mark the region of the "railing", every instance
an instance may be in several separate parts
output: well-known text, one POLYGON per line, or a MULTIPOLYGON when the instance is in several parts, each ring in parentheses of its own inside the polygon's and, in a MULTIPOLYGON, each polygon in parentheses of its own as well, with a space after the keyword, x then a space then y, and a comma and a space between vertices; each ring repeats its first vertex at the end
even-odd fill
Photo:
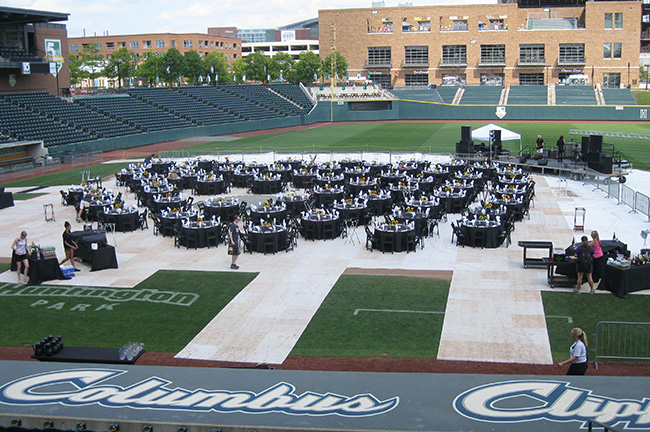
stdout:
POLYGON ((79 155, 73 155, 71 161, 72 167, 79 167, 86 166, 103 162, 103 152, 99 151, 95 152, 92 152, 79 155))
POLYGON ((594 365, 598 368, 598 359, 605 359, 644 360, 650 360, 650 323, 604 321, 597 323, 596 334, 596 341, 594 365))
POLYGON ((97 164, 103 162, 103 152, 98 151, 77 155, 72 155, 69 160, 65 161, 65 156, 69 156, 64 154, 63 163, 59 157, 46 158, 38 163, 31 162, 14 165, 9 168, 0 168, 0 183, 4 183, 23 179, 32 178, 39 175, 48 174, 61 171, 64 167, 65 163, 69 163, 72 168, 87 166, 97 164))
POLYGON ((588 432, 592 432, 592 425, 598 426, 603 428, 603 432, 622 432, 618 429, 616 429, 610 426, 595 420, 589 420, 588 425, 588 432))
POLYGON ((618 204, 623 204, 630 207, 630 213, 640 213, 646 215, 650 222, 650 197, 627 186, 622 183, 624 177, 617 178, 602 174, 592 170, 588 169, 586 174, 583 178, 584 183, 593 185, 595 189, 598 189, 607 193, 607 198, 615 198, 618 204))

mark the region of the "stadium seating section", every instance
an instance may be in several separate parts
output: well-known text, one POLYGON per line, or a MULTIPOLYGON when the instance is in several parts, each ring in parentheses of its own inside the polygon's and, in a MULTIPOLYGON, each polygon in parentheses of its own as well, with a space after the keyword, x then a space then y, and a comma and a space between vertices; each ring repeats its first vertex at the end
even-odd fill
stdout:
POLYGON ((456 94, 458 90, 458 86, 441 86, 437 88, 437 91, 440 97, 444 103, 451 104, 453 101, 456 94))
POLYGON ((606 88, 602 90, 606 105, 635 105, 636 103, 632 94, 629 89, 606 88))
POLYGON ((460 101, 460 105, 490 105, 499 103, 501 92, 503 88, 502 86, 489 86, 467 86, 460 101))
MULTIPOLYGON (((394 89, 390 91, 400 99, 407 100, 413 100, 431 102, 442 103, 446 102, 442 98, 440 94, 437 89, 394 89)), ((453 101, 453 95, 452 98, 453 101)))
POLYGON ((507 104, 512 105, 546 105, 548 98, 548 91, 547 86, 525 85, 520 86, 511 86, 509 89, 507 104))
POLYGON ((587 85, 583 86, 577 85, 568 86, 557 86, 555 90, 556 92, 556 105, 597 105, 597 102, 593 87, 587 85))

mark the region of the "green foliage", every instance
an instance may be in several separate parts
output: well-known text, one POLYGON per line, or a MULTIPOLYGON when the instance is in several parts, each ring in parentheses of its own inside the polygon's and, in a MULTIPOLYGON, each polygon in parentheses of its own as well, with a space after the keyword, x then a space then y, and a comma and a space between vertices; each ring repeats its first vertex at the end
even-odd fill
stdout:
POLYGON ((199 83, 198 79, 200 75, 204 79, 206 78, 206 74, 209 69, 207 69, 204 61, 196 51, 190 50, 185 53, 183 57, 183 75, 188 83, 193 85, 199 83))
POLYGON ((78 298, 67 296, 0 296, 0 306, 4 311, 3 330, 0 334, 0 346, 20 346, 34 343, 49 334, 61 334, 67 345, 76 346, 118 348, 130 340, 143 342, 147 350, 162 352, 178 352, 226 305, 257 275, 252 273, 175 271, 161 270, 133 288, 139 290, 152 290, 199 294, 199 299, 189 306, 139 301, 112 301, 99 298, 78 298), (34 304, 39 300, 49 302, 46 304, 34 304), (111 310, 105 305, 113 305, 111 310), (82 309, 81 304, 89 305, 82 309))
POLYGON ((96 43, 91 42, 84 46, 80 55, 82 61, 82 65, 85 72, 86 77, 93 80, 103 75, 105 62, 104 61, 103 55, 99 54, 99 50, 96 43))
POLYGON ((293 70, 295 61, 294 61, 292 56, 287 53, 281 52, 276 54, 271 58, 271 62, 269 64, 269 71, 272 80, 279 79, 281 74, 284 80, 288 80, 294 74, 293 70))
POLYGON ((85 71, 82 69, 83 61, 80 56, 74 54, 70 54, 68 63, 70 74, 71 84, 81 84, 82 79, 86 77, 85 71))
POLYGON ((168 86, 172 86, 174 82, 178 82, 178 76, 183 74, 185 65, 183 55, 176 48, 170 48, 163 57, 163 69, 160 75, 160 80, 166 82, 168 86))
POLYGON ((590 360, 593 360, 593 352, 596 340, 595 336, 597 323, 601 321, 648 322, 648 311, 650 307, 650 296, 640 295, 630 295, 628 299, 620 299, 613 295, 577 295, 572 293, 543 291, 542 296, 552 354, 555 360, 566 360, 569 356, 569 348, 573 342, 570 336, 571 328, 578 327, 584 330, 588 336, 590 360), (557 317, 571 317, 572 323, 565 318, 557 317))
POLYGON ((323 60, 322 65, 322 69, 323 73, 331 73, 333 67, 335 74, 338 74, 339 79, 343 79, 347 72, 348 65, 347 61, 343 55, 340 52, 336 51, 323 60))
POLYGON ((290 355, 297 356, 369 357, 418 358, 436 358, 449 288, 449 282, 422 278, 382 276, 365 276, 343 275, 339 279, 304 332, 290 355), (415 311, 433 312, 444 312, 441 314, 419 313, 415 311), (374 309, 380 311, 356 311, 359 309, 374 309))
POLYGON ((146 55, 144 60, 137 66, 135 73, 139 78, 144 78, 149 85, 154 85, 156 80, 156 76, 161 74, 165 70, 164 60, 163 56, 157 55, 151 52, 146 55))
POLYGON ((271 58, 260 51, 256 51, 242 58, 243 69, 239 72, 246 75, 246 80, 251 80, 263 82, 266 81, 267 75, 266 73, 269 69, 271 65, 271 58))
POLYGON ((299 60, 294 67, 295 73, 290 81, 294 83, 300 83, 307 84, 314 81, 314 75, 318 76, 322 75, 321 71, 322 67, 322 63, 320 57, 312 51, 308 51, 300 53, 299 60))
POLYGON ((135 63, 133 62, 131 53, 125 48, 121 48, 113 53, 111 57, 108 61, 103 72, 107 77, 118 78, 120 89, 124 80, 132 75, 135 70, 135 63))
POLYGON ((231 81, 232 77, 228 70, 229 66, 226 58, 224 54, 220 52, 214 51, 204 57, 205 70, 210 71, 211 79, 215 80, 215 74, 218 74, 218 82, 224 82, 231 81))

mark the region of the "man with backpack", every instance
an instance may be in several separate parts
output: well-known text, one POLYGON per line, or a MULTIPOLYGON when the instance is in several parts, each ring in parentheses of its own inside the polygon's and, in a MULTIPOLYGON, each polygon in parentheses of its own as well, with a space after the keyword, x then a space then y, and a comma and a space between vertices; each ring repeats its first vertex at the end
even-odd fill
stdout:
POLYGON ((574 291, 574 293, 580 293, 583 278, 583 274, 586 274, 590 289, 591 294, 595 293, 593 278, 592 279, 594 249, 589 244, 588 237, 584 235, 581 239, 581 244, 575 249, 575 257, 577 260, 576 266, 577 278, 577 287, 574 291))

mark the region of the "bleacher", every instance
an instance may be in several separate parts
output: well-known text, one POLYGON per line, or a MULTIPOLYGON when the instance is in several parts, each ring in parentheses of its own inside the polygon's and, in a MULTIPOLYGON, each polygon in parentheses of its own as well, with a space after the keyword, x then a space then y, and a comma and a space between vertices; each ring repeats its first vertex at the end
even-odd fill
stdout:
POLYGON ((462 97, 460 101, 460 105, 477 105, 498 104, 500 99, 501 92, 503 88, 502 86, 466 86, 462 97))
POLYGON ((4 99, 0 99, 0 133, 10 136, 19 141, 43 141, 45 146, 50 147, 64 144, 80 142, 98 138, 91 134, 81 131, 35 112, 30 111, 22 107, 12 103, 4 99))
POLYGON ((439 86, 436 90, 440 97, 444 103, 451 104, 453 101, 456 94, 458 90, 458 86, 439 86))
POLYGON ((191 122, 183 119, 140 100, 127 96, 122 96, 118 97, 97 97, 81 99, 76 103, 88 108, 147 132, 190 127, 196 126, 191 122))
POLYGON ((271 111, 275 111, 280 116, 298 116, 302 114, 303 110, 295 104, 272 92, 264 86, 260 85, 231 85, 221 87, 226 91, 243 99, 257 104, 271 111))
POLYGON ((305 92, 301 87, 295 85, 284 83, 271 83, 269 86, 272 91, 276 92, 303 108, 305 114, 309 112, 313 107, 315 103, 305 92))
POLYGON ((26 52, 20 49, 16 48, 8 48, 4 47, 0 49, 0 58, 1 58, 7 61, 18 62, 44 62, 43 59, 35 55, 26 52))
POLYGON ((430 89, 420 88, 418 89, 394 89, 390 91, 400 99, 409 100, 413 100, 429 102, 444 103, 442 98, 437 89, 430 89))
POLYGON ((636 102, 630 90, 629 89, 611 88, 603 88, 602 90, 606 105, 636 105, 636 102))
POLYGON ((548 102, 548 91, 547 86, 537 85, 522 85, 518 86, 510 86, 507 103, 509 105, 546 105, 548 102))
POLYGON ((275 111, 271 111, 247 99, 240 97, 234 97, 234 93, 228 92, 224 90, 223 86, 212 87, 208 86, 190 86, 177 88, 179 92, 188 95, 234 115, 240 117, 241 121, 267 119, 279 117, 282 115, 275 111))
POLYGON ((87 132, 101 138, 127 135, 142 132, 126 124, 87 109, 77 104, 67 102, 46 92, 20 92, 0 95, 0 97, 4 99, 29 110, 43 115, 82 131, 87 132))
POLYGON ((584 86, 576 85, 564 86, 556 86, 555 90, 556 96, 556 105, 597 105, 597 102, 593 86, 582 85, 584 86))
POLYGON ((196 99, 186 94, 166 88, 138 88, 127 91, 133 97, 191 122, 197 125, 212 125, 236 121, 239 121, 238 117, 226 112, 217 109, 213 106, 196 99))

